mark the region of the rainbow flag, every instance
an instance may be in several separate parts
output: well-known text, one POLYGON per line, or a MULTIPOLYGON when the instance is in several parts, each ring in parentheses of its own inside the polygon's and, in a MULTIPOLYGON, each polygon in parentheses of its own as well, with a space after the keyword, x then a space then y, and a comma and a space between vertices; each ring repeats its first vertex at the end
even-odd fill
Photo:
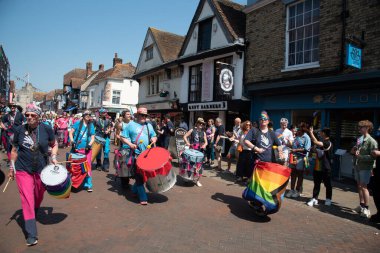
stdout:
POLYGON ((258 202, 265 206, 265 210, 267 214, 271 214, 275 213, 280 209, 282 200, 288 183, 291 172, 291 169, 276 163, 262 162, 261 161, 256 164, 252 178, 246 189, 243 192, 243 198, 249 201, 253 201, 258 202))

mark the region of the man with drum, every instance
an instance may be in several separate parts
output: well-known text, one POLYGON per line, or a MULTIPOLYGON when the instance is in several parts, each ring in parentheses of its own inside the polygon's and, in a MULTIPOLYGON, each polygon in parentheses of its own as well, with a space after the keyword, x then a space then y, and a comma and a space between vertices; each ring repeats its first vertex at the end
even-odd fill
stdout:
POLYGON ((98 137, 102 137, 105 141, 104 145, 100 151, 96 158, 97 163, 96 164, 97 169, 100 171, 102 170, 106 172, 109 172, 109 163, 110 141, 110 136, 112 129, 112 121, 107 118, 108 114, 107 110, 103 108, 102 107, 99 111, 100 115, 99 119, 95 121, 96 135, 98 137), (103 161, 103 166, 101 160, 102 154, 102 149, 104 154, 103 161))
MULTIPOLYGON (((151 124, 146 124, 146 119, 148 115, 147 109, 143 107, 139 107, 137 111, 136 116, 136 121, 131 121, 123 131, 121 135, 121 140, 129 146, 133 153, 135 158, 150 146, 156 143, 157 139, 156 135, 153 128, 151 124)), ((147 195, 145 191, 143 177, 138 173, 135 173, 135 179, 135 183, 132 188, 133 193, 137 194, 141 205, 147 205, 147 195)), ((134 162, 133 167, 135 172, 136 172, 136 165, 134 162)))
POLYGON ((8 164, 11 159, 11 154, 13 139, 14 133, 17 127, 23 124, 25 118, 24 117, 21 112, 20 113, 17 109, 17 105, 14 103, 10 103, 9 105, 11 109, 11 111, 3 116, 1 124, 1 128, 5 131, 6 143, 6 148, 8 160, 8 164))
POLYGON ((95 138, 95 130, 93 125, 90 121, 91 115, 91 111, 85 111, 82 116, 83 116, 82 120, 78 121, 73 125, 69 134, 70 140, 72 144, 73 150, 74 152, 79 153, 86 155, 88 165, 87 168, 88 168, 87 175, 84 181, 84 188, 89 192, 93 192, 92 175, 91 167, 92 153, 92 148, 91 148, 95 138))
POLYGON ((29 104, 26 108, 25 116, 27 117, 27 124, 22 125, 15 129, 14 136, 13 146, 11 154, 11 159, 10 168, 8 176, 13 179, 15 176, 20 195, 27 236, 27 246, 37 245, 38 239, 35 215, 42 202, 45 189, 41 181, 40 174, 42 170, 48 163, 48 148, 52 147, 51 156, 52 164, 57 164, 57 156, 58 146, 52 128, 38 121, 43 111, 34 104, 29 104))

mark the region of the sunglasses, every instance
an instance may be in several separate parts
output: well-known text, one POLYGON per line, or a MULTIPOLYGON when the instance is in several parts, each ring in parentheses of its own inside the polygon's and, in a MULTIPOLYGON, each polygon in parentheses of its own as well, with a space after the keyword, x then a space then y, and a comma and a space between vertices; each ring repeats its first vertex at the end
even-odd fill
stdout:
POLYGON ((25 116, 26 118, 30 117, 35 118, 39 115, 31 113, 26 113, 25 116))
POLYGON ((142 117, 148 117, 148 115, 142 114, 138 114, 142 117))

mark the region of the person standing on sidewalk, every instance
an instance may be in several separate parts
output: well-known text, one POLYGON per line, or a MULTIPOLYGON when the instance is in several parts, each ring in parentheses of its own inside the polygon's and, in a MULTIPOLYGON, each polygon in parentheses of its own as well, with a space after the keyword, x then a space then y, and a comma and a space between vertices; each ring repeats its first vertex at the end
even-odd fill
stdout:
POLYGON ((206 130, 206 135, 208 144, 206 148, 206 161, 205 165, 212 166, 215 158, 214 146, 215 134, 216 129, 214 125, 214 121, 213 119, 209 119, 208 122, 208 126, 206 130))
POLYGON ((165 126, 161 129, 163 132, 163 147, 166 149, 168 149, 170 141, 171 136, 173 136, 175 128, 173 123, 170 118, 170 115, 168 114, 166 115, 165 116, 165 126))
POLYGON ((277 129, 275 132, 278 139, 280 140, 282 148, 284 155, 284 166, 289 167, 289 151, 292 144, 294 140, 293 135, 293 133, 287 128, 288 124, 288 119, 286 118, 281 118, 280 122, 281 128, 277 129))
POLYGON ((239 138, 241 130, 241 119, 239 118, 235 118, 234 123, 233 131, 232 133, 232 137, 230 138, 231 144, 227 156, 227 171, 230 172, 232 160, 232 158, 233 156, 236 160, 237 161, 239 157, 239 152, 237 151, 237 147, 239 142, 239 138))
POLYGON ((109 172, 109 163, 110 141, 110 137, 112 129, 112 121, 107 118, 108 114, 107 110, 103 108, 102 107, 99 111, 100 115, 99 119, 95 121, 96 135, 97 136, 105 139, 105 143, 102 149, 99 153, 96 158, 96 166, 97 170, 101 171, 102 170, 106 172, 109 172), (102 155, 102 150, 104 154, 103 159, 103 164, 101 160, 102 155))
POLYGON ((72 127, 69 134, 70 141, 73 147, 73 149, 76 153, 80 153, 86 155, 88 165, 87 168, 88 168, 87 175, 84 181, 84 188, 89 192, 93 192, 92 175, 91 165, 92 159, 92 145, 95 139, 95 130, 93 125, 90 121, 91 113, 90 111, 84 111, 82 120, 76 122, 72 127))
POLYGON ((48 163, 48 148, 52 147, 51 155, 52 163, 57 164, 57 159, 58 146, 52 128, 44 124, 39 122, 39 118, 43 111, 34 104, 27 104, 25 115, 27 118, 27 124, 22 125, 15 129, 10 168, 8 176, 14 180, 15 177, 20 195, 27 239, 26 243, 29 247, 38 243, 38 238, 36 222, 36 214, 43 200, 45 189, 41 181, 40 174, 42 170, 48 163))
POLYGON ((236 168, 236 175, 237 179, 236 182, 240 182, 243 181, 243 178, 250 178, 252 175, 254 161, 253 158, 253 154, 250 148, 246 145, 244 141, 247 135, 251 128, 251 123, 250 121, 246 121, 242 123, 240 134, 238 138, 239 142, 239 144, 242 148, 242 150, 239 156, 236 168))
POLYGON ((291 190, 287 192, 285 196, 289 198, 296 198, 300 197, 300 194, 302 190, 304 172, 306 168, 308 161, 308 157, 311 147, 311 140, 307 133, 308 129, 308 125, 304 122, 301 122, 297 130, 296 137, 293 143, 292 149, 291 151, 293 155, 293 159, 295 160, 295 164, 291 165, 292 169, 291 176, 291 190))
POLYGON ((330 207, 331 203, 332 196, 331 173, 332 168, 331 163, 333 146, 330 140, 330 129, 326 128, 322 129, 320 133, 322 140, 323 141, 319 141, 315 136, 313 132, 313 128, 312 125, 309 129, 309 133, 312 141, 317 147, 317 151, 316 149, 317 154, 316 159, 318 159, 320 165, 319 168, 315 168, 313 174, 314 187, 313 190, 313 197, 307 203, 308 206, 318 205, 318 197, 320 190, 320 185, 322 180, 326 188, 326 196, 325 205, 330 207))
POLYGON ((153 145, 156 143, 157 139, 156 135, 151 124, 146 124, 146 119, 148 115, 147 109, 143 107, 139 107, 136 114, 137 117, 136 121, 131 121, 123 131, 121 137, 122 142, 127 144, 133 152, 134 157, 132 167, 133 166, 135 177, 135 183, 132 188, 132 192, 138 195, 139 199, 141 205, 147 205, 148 198, 144 187, 144 183, 142 175, 136 172, 136 159, 147 147, 151 142, 153 145))
MULTIPOLYGON (((372 190, 374 202, 377 209, 377 213, 371 216, 370 221, 376 223, 380 223, 380 151, 378 150, 373 150, 372 152, 372 156, 376 157, 376 166, 373 171, 373 179, 372 190)), ((379 128, 375 134, 375 137, 378 144, 380 143, 380 126, 379 128)))
POLYGON ((374 168, 375 158, 371 155, 374 150, 377 150, 378 146, 376 141, 372 138, 370 134, 373 128, 373 124, 368 120, 363 120, 358 123, 359 132, 362 136, 357 139, 357 144, 352 148, 351 152, 354 156, 355 178, 357 182, 360 204, 359 206, 354 209, 354 211, 364 217, 368 218, 370 217, 369 202, 369 192, 367 186, 370 180, 372 169, 374 168))
POLYGON ((1 128, 5 131, 6 143, 6 149, 8 161, 7 163, 9 163, 11 159, 11 153, 14 134, 15 131, 18 126, 22 125, 25 119, 21 112, 20 113, 17 109, 17 105, 14 103, 10 103, 9 105, 11 109, 11 111, 3 116, 1 124, 1 128))
POLYGON ((224 139, 220 137, 225 135, 225 129, 222 123, 222 122, 221 118, 216 118, 215 122, 216 132, 215 130, 214 141, 215 139, 214 148, 217 161, 217 170, 221 171, 222 169, 222 151, 224 144, 224 139))

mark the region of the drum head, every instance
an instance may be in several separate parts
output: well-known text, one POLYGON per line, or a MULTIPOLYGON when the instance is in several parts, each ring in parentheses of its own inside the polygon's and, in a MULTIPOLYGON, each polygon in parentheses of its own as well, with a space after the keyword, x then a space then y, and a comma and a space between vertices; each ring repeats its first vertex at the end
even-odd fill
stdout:
POLYGON ((98 136, 95 136, 95 140, 100 143, 104 143, 107 141, 103 138, 98 136))
POLYGON ((45 185, 50 186, 55 186, 61 184, 67 179, 68 175, 66 168, 61 165, 48 165, 42 170, 41 175, 41 180, 45 185))
POLYGON ((155 148, 148 149, 141 153, 138 157, 136 161, 137 167, 146 171, 154 171, 161 168, 168 162, 170 158, 170 154, 168 150, 165 149, 160 147, 153 147, 155 148))
POLYGON ((71 159, 77 159, 75 160, 80 159, 86 158, 86 155, 78 153, 73 153, 69 156, 71 156, 71 159))
POLYGON ((184 151, 184 154, 189 156, 203 158, 204 156, 205 155, 201 152, 197 150, 192 149, 188 149, 184 151))

